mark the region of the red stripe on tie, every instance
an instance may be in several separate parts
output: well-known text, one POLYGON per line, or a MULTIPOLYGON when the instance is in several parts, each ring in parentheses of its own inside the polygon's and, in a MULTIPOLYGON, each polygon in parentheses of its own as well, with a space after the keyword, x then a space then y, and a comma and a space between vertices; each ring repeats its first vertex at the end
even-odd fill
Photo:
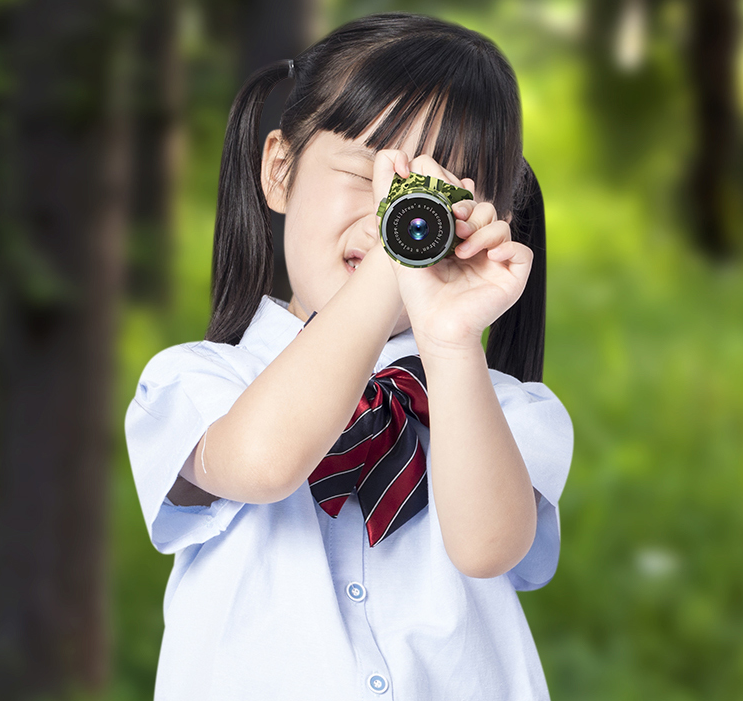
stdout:
POLYGON ((349 495, 342 496, 334 497, 325 501, 320 504, 321 508, 333 518, 336 518, 349 495))
POLYGON ((420 444, 417 444, 415 453, 410 462, 398 476, 381 498, 366 524, 371 546, 375 545, 385 534, 390 524, 396 516, 402 505, 418 484, 426 469, 426 459, 420 444))

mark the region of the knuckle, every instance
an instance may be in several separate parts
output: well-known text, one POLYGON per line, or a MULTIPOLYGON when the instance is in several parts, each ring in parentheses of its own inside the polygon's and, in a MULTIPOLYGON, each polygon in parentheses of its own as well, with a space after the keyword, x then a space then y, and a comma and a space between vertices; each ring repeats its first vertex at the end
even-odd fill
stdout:
POLYGON ((518 250, 524 258, 531 262, 534 257, 534 253, 532 249, 525 245, 517 242, 512 242, 512 246, 514 247, 514 250, 518 250))
POLYGON ((420 170, 423 175, 431 175, 435 177, 441 177, 443 174, 443 170, 437 162, 428 154, 420 154, 411 161, 411 165, 415 164, 420 170))
POLYGON ((508 244, 508 240, 504 238, 495 231, 490 235, 489 240, 490 246, 494 248, 499 246, 508 244))
POLYGON ((512 235, 510 225, 506 222, 502 220, 498 220, 496 224, 502 236, 508 240, 512 240, 512 235))

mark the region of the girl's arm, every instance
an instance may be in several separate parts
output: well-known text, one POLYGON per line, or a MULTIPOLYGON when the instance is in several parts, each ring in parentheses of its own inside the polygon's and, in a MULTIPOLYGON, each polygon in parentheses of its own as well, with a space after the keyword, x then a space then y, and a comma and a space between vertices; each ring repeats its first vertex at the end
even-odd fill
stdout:
POLYGON ((419 348, 427 379, 429 400, 431 466, 432 487, 445 546, 451 560, 460 571, 472 577, 492 577, 508 571, 520 561, 529 550, 536 532, 536 503, 530 479, 518 448, 507 424, 492 384, 482 346, 478 342, 468 349, 447 350, 419 348))
POLYGON ((382 246, 378 242, 368 253, 346 283, 278 357, 248 386, 227 414, 212 424, 180 472, 187 481, 216 496, 249 503, 275 502, 289 496, 303 483, 326 454, 346 426, 361 397, 381 351, 391 334, 403 308, 396 281, 382 246), (202 469, 201 458, 203 450, 206 472, 202 469))

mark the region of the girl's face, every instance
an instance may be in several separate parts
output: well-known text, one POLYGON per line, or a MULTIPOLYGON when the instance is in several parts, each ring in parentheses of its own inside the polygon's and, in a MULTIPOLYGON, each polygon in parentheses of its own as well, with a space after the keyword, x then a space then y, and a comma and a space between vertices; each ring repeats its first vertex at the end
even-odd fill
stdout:
MULTIPOLYGON (((287 196, 284 184, 287 178, 270 174, 279 172, 286 153, 281 142, 281 131, 275 130, 267 137, 263 158, 263 188, 271 209, 285 214, 285 254, 288 273, 293 295, 288 309, 305 321, 313 311, 319 311, 354 273, 355 268, 379 238, 376 210, 379 204, 372 191, 372 176, 375 153, 362 145, 377 124, 373 124, 355 140, 349 140, 331 132, 321 131, 312 138, 299 160, 291 193, 287 196)), ((411 161, 423 122, 422 116, 412 126, 400 147, 411 161)), ((407 315, 404 310, 393 329, 393 335, 410 327, 407 315)), ((428 154, 435 141, 437 131, 433 128, 423 152, 428 154)))

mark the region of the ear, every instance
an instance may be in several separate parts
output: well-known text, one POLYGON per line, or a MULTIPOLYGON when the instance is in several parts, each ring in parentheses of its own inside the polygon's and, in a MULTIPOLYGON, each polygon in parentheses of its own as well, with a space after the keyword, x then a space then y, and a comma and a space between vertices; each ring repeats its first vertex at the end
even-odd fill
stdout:
POLYGON ((286 142, 280 129, 275 129, 268 134, 264 145, 261 169, 261 183, 263 191, 270 209, 278 213, 285 213, 287 196, 286 187, 286 179, 288 174, 287 163, 287 153, 286 142))

